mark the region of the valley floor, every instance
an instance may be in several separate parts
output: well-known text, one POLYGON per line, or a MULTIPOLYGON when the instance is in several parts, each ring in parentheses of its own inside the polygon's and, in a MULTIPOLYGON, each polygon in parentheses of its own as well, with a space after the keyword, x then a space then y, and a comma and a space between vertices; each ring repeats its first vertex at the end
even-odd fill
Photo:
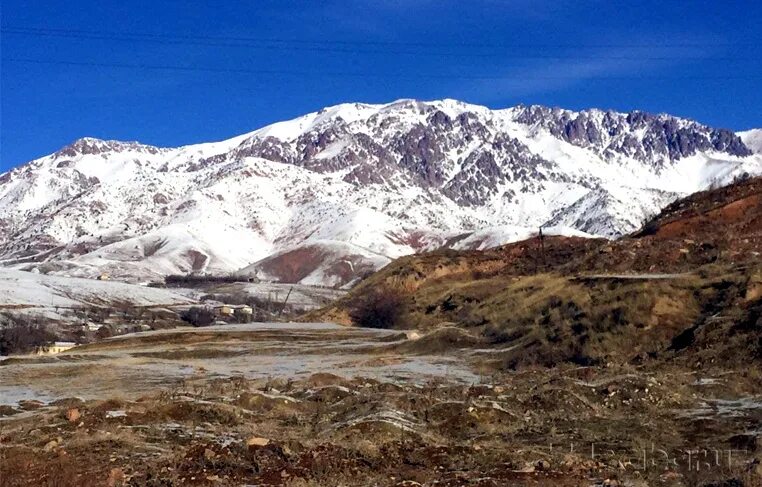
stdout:
POLYGON ((628 365, 572 366, 500 371, 489 366, 495 350, 476 347, 437 349, 428 335, 314 324, 279 323, 168 330, 127 335, 76 348, 54 356, 13 358, 0 361, 0 486, 83 485, 93 486, 256 485, 317 486, 334 485, 551 486, 627 485, 638 486, 755 486, 762 481, 758 460, 762 418, 762 382, 758 368, 725 368, 719 363, 696 369, 678 365, 642 366, 628 365))

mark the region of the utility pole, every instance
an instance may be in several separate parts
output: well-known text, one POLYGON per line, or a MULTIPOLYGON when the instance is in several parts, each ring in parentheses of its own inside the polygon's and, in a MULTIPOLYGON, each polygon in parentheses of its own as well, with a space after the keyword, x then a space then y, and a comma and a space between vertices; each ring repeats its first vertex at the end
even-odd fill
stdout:
POLYGON ((288 300, 293 289, 293 285, 292 287, 290 287, 286 297, 281 307, 279 314, 280 317, 284 311, 288 300))
POLYGON ((547 268, 546 267, 545 251, 544 246, 544 235, 542 230, 542 226, 540 226, 539 229, 539 237, 541 250, 541 254, 543 269, 547 268))

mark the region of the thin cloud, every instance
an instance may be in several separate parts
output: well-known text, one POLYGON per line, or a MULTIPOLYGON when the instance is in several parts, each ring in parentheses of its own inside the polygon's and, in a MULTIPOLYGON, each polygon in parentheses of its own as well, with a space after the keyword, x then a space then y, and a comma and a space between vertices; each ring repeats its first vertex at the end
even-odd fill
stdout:
POLYGON ((716 49, 689 47, 640 47, 593 49, 588 48, 584 51, 569 55, 571 59, 539 62, 524 68, 505 67, 495 76, 505 78, 468 84, 459 88, 470 98, 474 98, 486 103, 510 97, 520 97, 534 94, 552 92, 570 88, 598 78, 611 78, 662 73, 701 60, 716 53, 716 49))

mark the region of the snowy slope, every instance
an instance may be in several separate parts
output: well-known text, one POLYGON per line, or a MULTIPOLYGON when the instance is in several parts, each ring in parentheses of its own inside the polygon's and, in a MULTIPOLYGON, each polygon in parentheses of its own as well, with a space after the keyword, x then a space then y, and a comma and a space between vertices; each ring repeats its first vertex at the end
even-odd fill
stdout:
POLYGON ((527 237, 541 226, 554 226, 561 232, 615 237, 636 229, 645 219, 676 198, 748 174, 762 174, 758 131, 736 134, 672 116, 592 110, 580 112, 537 106, 519 106, 498 111, 453 100, 431 101, 401 100, 385 105, 342 104, 219 142, 168 148, 87 138, 0 176, 0 265, 54 274, 93 277, 106 272, 116 279, 143 282, 178 273, 227 273, 241 270, 264 278, 336 286, 344 285, 399 256, 456 242, 459 248, 492 246, 527 237))
MULTIPOLYGON (((498 246, 508 242, 514 242, 524 240, 535 237, 539 234, 539 228, 532 228, 507 225, 509 226, 500 226, 481 230, 454 238, 450 247, 457 250, 475 249, 482 250, 498 246)), ((545 226, 541 228, 544 236, 558 236, 590 238, 595 236, 569 227, 557 226, 545 226)))
POLYGON ((37 307, 75 307, 129 304, 135 306, 149 306, 187 304, 194 301, 167 290, 133 285, 125 283, 42 275, 28 272, 0 268, 0 307, 5 305, 37 307))
POLYGON ((749 149, 758 154, 762 154, 762 129, 754 129, 742 132, 737 133, 749 149))

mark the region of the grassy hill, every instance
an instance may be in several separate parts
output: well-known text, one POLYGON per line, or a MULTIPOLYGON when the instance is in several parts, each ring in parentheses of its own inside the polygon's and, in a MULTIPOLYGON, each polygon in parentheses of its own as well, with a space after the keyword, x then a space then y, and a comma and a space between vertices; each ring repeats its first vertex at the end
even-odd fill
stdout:
MULTIPOLYGON (((480 343, 504 350, 495 354, 498 366, 512 368, 536 364, 550 366, 560 362, 592 364, 686 358, 696 363, 707 360, 745 361, 762 359, 762 257, 762 178, 753 178, 677 201, 651 220, 639 232, 616 241, 558 237, 536 238, 484 251, 440 251, 399 258, 355 287, 348 295, 331 305, 307 315, 305 320, 331 320, 351 326, 385 307, 392 310, 385 319, 368 320, 378 326, 419 329, 425 333, 448 325, 458 327, 462 332, 450 332, 455 346, 462 341, 463 331, 480 343)), ((441 331, 424 338, 419 349, 426 350, 425 340, 446 341, 441 331)))

